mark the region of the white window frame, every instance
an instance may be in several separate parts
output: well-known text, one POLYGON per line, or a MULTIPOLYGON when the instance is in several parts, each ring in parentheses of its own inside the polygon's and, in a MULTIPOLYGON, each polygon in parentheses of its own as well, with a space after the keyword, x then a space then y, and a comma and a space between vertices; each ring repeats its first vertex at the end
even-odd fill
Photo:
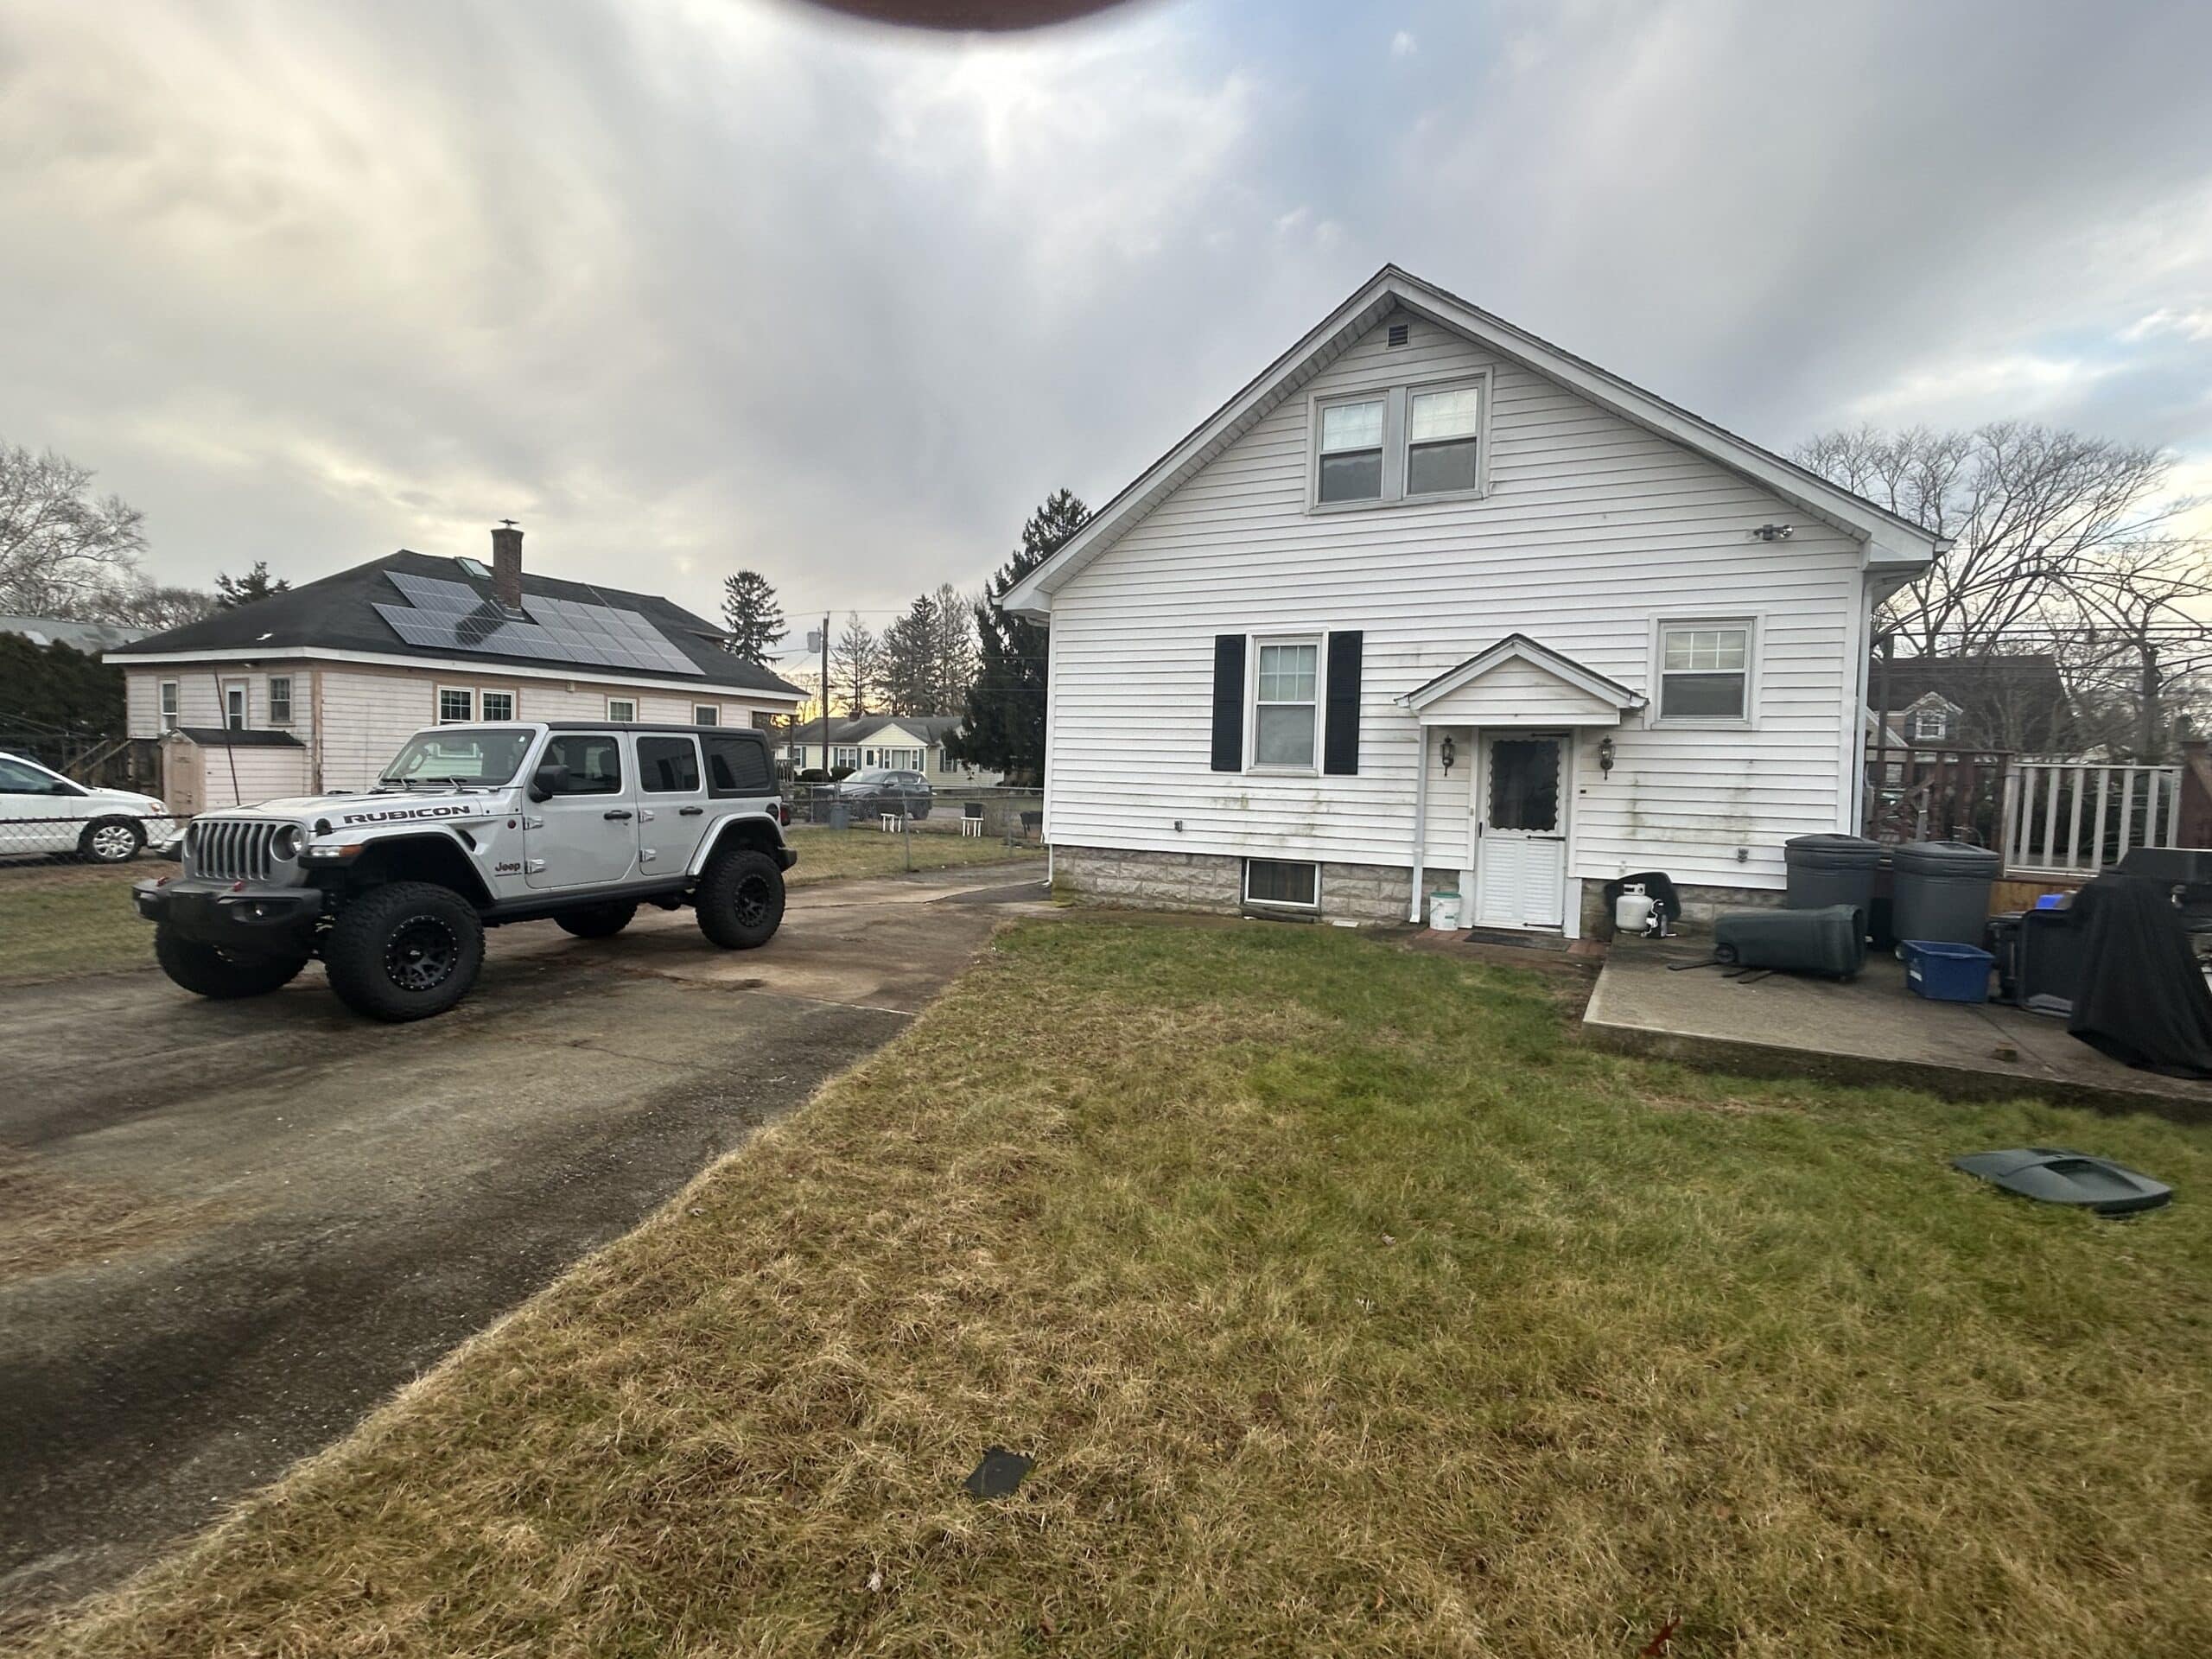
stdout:
POLYGON ((826 770, 834 770, 840 766, 858 771, 861 766, 859 747, 851 746, 836 746, 832 751, 834 756, 826 770))
POLYGON ((1313 511, 1327 512, 1370 509, 1388 503, 1391 499, 1392 425, 1389 387, 1314 397, 1310 403, 1308 504, 1313 511), (1376 403, 1382 404, 1382 427, 1378 435, 1378 493, 1376 496, 1324 503, 1320 494, 1324 412, 1332 408, 1376 403))
POLYGON ((270 727, 288 727, 294 723, 293 698, 294 675, 270 675, 267 679, 268 718, 270 727), (276 688, 281 684, 284 687, 283 712, 281 718, 277 712, 276 688))
POLYGON ((1655 619, 1651 629, 1649 667, 1650 694, 1647 724, 1655 728, 1744 730, 1757 728, 1759 705, 1764 617, 1755 613, 1718 615, 1669 615, 1655 619), (1665 715, 1665 641, 1669 632, 1714 628, 1743 629, 1746 633, 1744 709, 1742 715, 1665 715))
POLYGON ((1948 739, 1949 712, 1940 706, 1914 709, 1912 717, 1911 739, 1914 742, 1946 742, 1948 739), (1923 722, 1932 722, 1936 729, 1930 731, 1923 729, 1923 722))
POLYGON ((714 726, 719 728, 721 724, 721 708, 715 704, 694 704, 692 710, 692 723, 696 726, 714 726))
POLYGON ((473 687, 438 685, 434 688, 434 722, 438 725, 474 723, 477 704, 475 690, 473 687), (467 700, 467 712, 457 716, 448 716, 445 711, 445 700, 449 696, 455 696, 467 700))
POLYGON ((1246 683, 1244 690, 1244 772, 1262 775, 1303 777, 1319 776, 1324 734, 1323 728, 1327 670, 1327 641, 1325 630, 1247 635, 1246 683), (1312 704, 1314 715, 1311 752, 1307 765, 1263 764, 1257 759, 1260 662, 1262 647, 1311 645, 1315 648, 1315 678, 1312 704))
POLYGON ((516 689, 505 687, 479 687, 476 702, 479 718, 486 721, 517 720, 519 716, 519 696, 516 689), (486 700, 497 696, 507 698, 510 711, 503 715, 494 715, 491 711, 486 700))
POLYGON ((1409 382, 1404 389, 1404 416, 1397 433, 1402 499, 1410 504, 1482 499, 1487 493, 1489 479, 1491 389, 1489 374, 1484 372, 1455 378, 1409 382), (1476 484, 1470 488, 1414 493, 1408 487, 1414 445, 1411 431, 1412 402, 1414 395, 1462 391, 1474 391, 1478 403, 1476 429, 1472 437, 1477 446, 1476 484))
POLYGON ((176 730, 181 721, 181 682, 175 679, 162 679, 157 682, 157 716, 163 732, 176 730))
POLYGON ((251 729, 251 681, 241 678, 232 678, 221 681, 221 702, 219 712, 223 728, 228 730, 251 729), (240 711, 238 722, 235 727, 231 724, 231 697, 233 690, 238 695, 240 711))
POLYGON ((1318 912, 1321 893, 1320 866, 1317 860, 1248 857, 1243 861, 1242 874, 1243 904, 1249 907, 1305 913, 1318 912), (1251 889, 1252 866, 1260 862, 1306 867, 1313 872, 1313 899, 1309 902, 1254 898, 1251 889))
POLYGON ((1313 394, 1308 400, 1306 512, 1312 515, 1459 503, 1484 499, 1491 492, 1494 398, 1492 371, 1485 369, 1396 381, 1351 390, 1313 394), (1478 395, 1477 484, 1472 489, 1408 495, 1405 489, 1410 450, 1410 399, 1414 393, 1472 389, 1478 395), (1320 446, 1322 411, 1329 406, 1379 400, 1384 403, 1381 490, 1376 498, 1326 503, 1320 499, 1320 446))
POLYGON ((608 696, 606 699, 606 718, 609 722, 632 724, 638 723, 638 702, 634 697, 621 697, 608 696), (627 709, 627 713, 617 713, 618 708, 627 709))

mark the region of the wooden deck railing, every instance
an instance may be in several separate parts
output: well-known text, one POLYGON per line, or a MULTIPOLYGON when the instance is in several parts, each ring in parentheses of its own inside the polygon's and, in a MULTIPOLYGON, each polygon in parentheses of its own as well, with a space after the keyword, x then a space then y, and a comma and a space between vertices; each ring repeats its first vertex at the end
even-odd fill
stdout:
POLYGON ((2001 845, 2007 874, 2088 877, 2115 863, 2133 846, 2171 847, 2182 844, 2183 766, 2014 760, 2005 779, 2001 845))

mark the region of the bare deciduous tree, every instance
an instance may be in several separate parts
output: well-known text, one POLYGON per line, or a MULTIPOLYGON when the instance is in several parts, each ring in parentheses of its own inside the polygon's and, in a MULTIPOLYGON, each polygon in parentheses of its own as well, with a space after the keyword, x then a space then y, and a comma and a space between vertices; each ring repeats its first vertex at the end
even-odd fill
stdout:
POLYGON ((1884 619, 1916 652, 1976 657, 1998 649, 2003 634, 2037 622, 2068 577, 2118 546, 2144 542, 2178 506, 2160 498, 2171 464, 2159 449, 2007 421, 1960 432, 1938 433, 1921 427, 1891 434, 1869 427, 1819 435, 1796 452, 1798 463, 1952 541, 1953 545, 1922 579, 1891 597, 1884 619))
POLYGON ((37 454, 24 448, 0 443, 0 610, 31 614, 77 616, 102 596, 132 582, 143 547, 143 515, 116 495, 94 496, 92 472, 49 450, 37 454))

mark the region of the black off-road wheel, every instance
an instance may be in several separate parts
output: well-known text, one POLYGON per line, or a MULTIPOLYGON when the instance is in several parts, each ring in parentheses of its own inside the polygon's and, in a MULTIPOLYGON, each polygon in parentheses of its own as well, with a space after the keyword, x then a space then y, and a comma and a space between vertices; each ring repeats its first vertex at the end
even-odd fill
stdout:
POLYGON ((638 906, 632 903, 609 904, 560 914, 555 918, 558 926, 573 936, 583 938, 598 938, 610 937, 622 931, 634 918, 638 906))
POLYGON ((725 949, 752 949, 765 944, 777 931, 785 909, 785 893, 783 874, 773 858, 758 851, 734 849, 715 854, 698 882, 694 901, 698 924, 703 934, 713 943, 725 949))
POLYGON ((290 982, 305 966, 307 957, 232 955, 209 944, 181 937, 167 924, 158 924, 155 934, 155 954, 161 967, 173 982, 188 991, 212 1000, 235 1000, 271 994, 290 982))
POLYGON ((78 855, 83 861, 97 863, 124 863, 135 858, 146 842, 143 827, 127 818, 111 817, 94 821, 86 827, 78 842, 78 855))
POLYGON ((429 1017, 452 1007, 473 986, 481 968, 483 929, 474 906, 450 888, 428 883, 402 882, 370 889, 344 904, 324 940, 323 956, 332 989, 348 1007, 367 1017, 395 1024, 429 1017))

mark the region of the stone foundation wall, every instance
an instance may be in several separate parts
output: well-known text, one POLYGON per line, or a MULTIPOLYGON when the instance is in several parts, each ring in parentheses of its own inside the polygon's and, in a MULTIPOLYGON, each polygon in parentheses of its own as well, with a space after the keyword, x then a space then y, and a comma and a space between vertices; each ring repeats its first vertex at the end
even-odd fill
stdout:
MULTIPOLYGON (((1776 907, 1782 904, 1784 895, 1780 889, 1722 887, 1677 883, 1676 891, 1682 907, 1681 926, 1689 931, 1709 931, 1716 915, 1731 911, 1776 907)), ((1583 938, 1603 940, 1612 937, 1611 916, 1603 897, 1605 881, 1593 878, 1584 880, 1581 925, 1583 938)))
MULTIPOLYGON (((1056 889, 1078 900, 1137 908, 1234 912, 1243 908, 1243 860, 1236 855, 1141 851, 1058 845, 1052 849, 1056 889)), ((1412 894, 1410 869, 1325 861, 1320 867, 1319 916, 1323 919, 1382 923, 1404 923, 1412 894)), ((1255 906, 1255 913, 1301 915, 1312 913, 1255 906)))

